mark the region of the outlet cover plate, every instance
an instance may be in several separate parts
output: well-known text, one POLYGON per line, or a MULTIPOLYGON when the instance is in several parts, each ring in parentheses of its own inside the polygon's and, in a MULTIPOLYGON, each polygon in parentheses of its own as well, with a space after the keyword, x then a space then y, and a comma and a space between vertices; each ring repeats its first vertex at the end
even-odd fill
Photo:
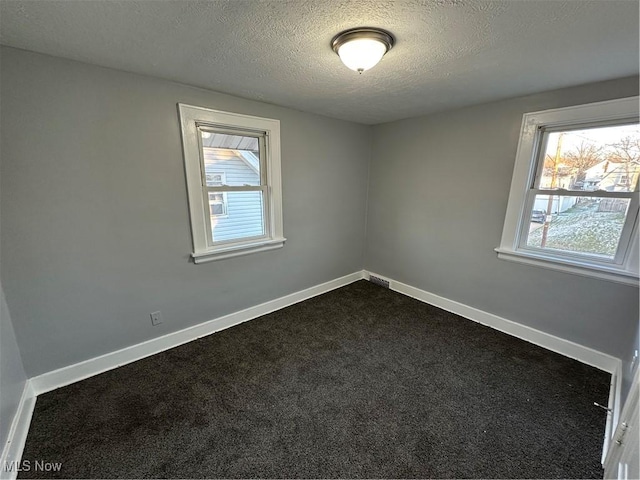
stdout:
POLYGON ((160 311, 150 313, 150 317, 152 325, 155 326, 159 325, 163 323, 163 320, 162 315, 160 311))

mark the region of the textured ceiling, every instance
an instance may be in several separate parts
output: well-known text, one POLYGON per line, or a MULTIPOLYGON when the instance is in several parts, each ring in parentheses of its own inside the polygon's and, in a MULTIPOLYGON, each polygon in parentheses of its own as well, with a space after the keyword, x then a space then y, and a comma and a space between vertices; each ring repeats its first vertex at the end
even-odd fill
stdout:
POLYGON ((416 1, 404 0, 221 0, 203 1, 177 0, 0 0, 0 43, 6 45, 171 80, 337 118, 372 124, 518 95, 589 82, 638 74, 639 16, 637 1, 601 0, 416 1), (397 44, 374 69, 359 75, 343 66, 328 44, 338 31, 359 26, 378 26, 390 31, 396 36, 397 44))

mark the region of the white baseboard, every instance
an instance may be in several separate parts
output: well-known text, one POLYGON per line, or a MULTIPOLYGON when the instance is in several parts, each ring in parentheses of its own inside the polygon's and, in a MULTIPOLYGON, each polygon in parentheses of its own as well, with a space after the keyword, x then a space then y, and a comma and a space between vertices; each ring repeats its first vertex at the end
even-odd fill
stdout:
MULTIPOLYGON (((515 322, 368 271, 359 271, 316 286, 252 307, 132 346, 34 377, 28 381, 11 429, 9 440, 2 453, 2 468, 8 462, 20 460, 37 395, 47 392, 141 359, 250 320, 349 284, 361 279, 367 279, 372 275, 388 280, 393 290, 555 352, 611 373, 613 386, 609 401, 612 412, 609 419, 613 426, 620 410, 621 360, 612 356, 515 322)), ((17 472, 3 472, 1 478, 16 479, 17 472)), ((607 433, 614 429, 608 425, 607 433)))
POLYGON ((389 281, 391 289, 429 304, 521 339, 589 365, 610 373, 615 374, 621 367, 621 360, 615 357, 527 326, 437 295, 372 272, 365 271, 365 279, 372 275, 389 281))
POLYGON ((42 394, 84 379, 178 346, 294 304, 349 284, 364 278, 364 271, 360 271, 255 306, 172 333, 81 362, 33 377, 31 383, 36 395, 42 394))
POLYGON ((31 385, 36 395, 44 393, 155 354, 211 334, 349 284, 372 275, 389 280, 391 289, 474 321, 613 374, 621 370, 621 360, 612 356, 578 344, 492 314, 368 271, 359 271, 289 295, 175 332, 128 347, 31 378, 31 385))
POLYGON ((0 479, 12 480, 17 478, 18 470, 18 466, 21 460, 36 400, 36 396, 32 388, 31 382, 27 380, 24 387, 19 404, 11 425, 7 441, 4 446, 0 460, 0 479))

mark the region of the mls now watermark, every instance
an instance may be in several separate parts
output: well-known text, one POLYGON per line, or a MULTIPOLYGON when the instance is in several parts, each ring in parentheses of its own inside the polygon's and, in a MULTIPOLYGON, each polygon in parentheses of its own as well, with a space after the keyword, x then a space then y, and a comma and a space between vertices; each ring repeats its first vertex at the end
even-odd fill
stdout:
POLYGON ((28 472, 32 471, 37 472, 59 472, 62 467, 62 462, 52 462, 40 460, 31 461, 29 460, 23 460, 21 461, 16 461, 4 462, 3 468, 4 472, 28 472))

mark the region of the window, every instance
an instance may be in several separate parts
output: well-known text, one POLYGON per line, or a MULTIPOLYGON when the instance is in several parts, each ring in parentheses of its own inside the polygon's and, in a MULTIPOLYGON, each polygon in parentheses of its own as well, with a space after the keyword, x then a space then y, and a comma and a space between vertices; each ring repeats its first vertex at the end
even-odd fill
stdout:
POLYGON ((217 172, 215 173, 207 173, 206 176, 206 181, 208 185, 217 186, 223 186, 226 180, 225 177, 225 173, 221 172, 217 172))
POLYGON ((213 192, 209 192, 210 216, 221 217, 227 215, 226 198, 226 192, 217 193, 213 192))
POLYGON ((638 122, 638 97, 630 98, 524 114, 501 244, 496 250, 501 258, 634 285, 638 285, 638 188, 640 173, 640 128, 638 122))
MULTIPOLYGON (((209 197, 210 215, 213 217, 222 217, 227 215, 227 196, 226 192, 208 192, 209 197)), ((224 185, 226 182, 225 178, 226 174, 223 172, 218 172, 216 173, 206 174, 206 179, 207 185, 220 186, 224 185)))
POLYGON ((179 104, 193 244, 192 258, 198 263, 283 247, 284 242, 282 220, 279 121, 219 111, 187 105, 179 104))

